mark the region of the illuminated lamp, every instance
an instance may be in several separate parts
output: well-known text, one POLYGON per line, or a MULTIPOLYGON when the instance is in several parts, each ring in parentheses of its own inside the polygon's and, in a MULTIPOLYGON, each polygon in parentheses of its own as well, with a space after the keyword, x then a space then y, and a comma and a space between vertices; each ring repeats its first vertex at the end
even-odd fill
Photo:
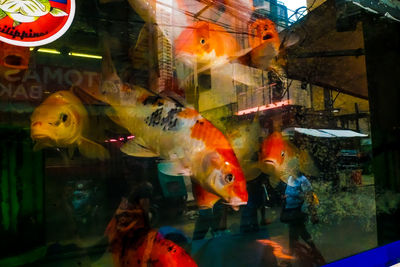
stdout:
POLYGON ((78 57, 88 58, 97 59, 102 59, 102 56, 89 54, 81 53, 73 52, 69 52, 68 55, 78 57))
POLYGON ((29 64, 30 52, 29 48, 27 47, 22 47, 11 45, 1 42, 0 43, 0 63, 1 65, 9 68, 20 69, 27 69, 29 64))
POLYGON ((276 108, 291 104, 291 101, 289 100, 285 100, 283 101, 277 102, 261 106, 259 106, 243 110, 238 111, 237 114, 238 115, 243 115, 250 114, 255 112, 267 110, 276 108))

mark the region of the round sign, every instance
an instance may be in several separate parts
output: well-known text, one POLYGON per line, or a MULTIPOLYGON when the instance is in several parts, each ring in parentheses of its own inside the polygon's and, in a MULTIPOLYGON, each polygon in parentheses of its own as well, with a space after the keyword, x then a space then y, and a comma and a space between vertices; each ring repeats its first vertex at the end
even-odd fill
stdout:
POLYGON ((75 0, 0 0, 0 40, 13 45, 30 47, 43 45, 52 42, 62 36, 68 29, 72 22, 75 12, 75 0))

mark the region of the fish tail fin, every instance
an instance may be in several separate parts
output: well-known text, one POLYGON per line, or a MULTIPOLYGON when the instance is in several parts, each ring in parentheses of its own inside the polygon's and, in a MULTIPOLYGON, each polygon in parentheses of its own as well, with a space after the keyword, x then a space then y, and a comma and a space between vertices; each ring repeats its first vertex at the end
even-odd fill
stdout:
POLYGON ((110 157, 109 153, 104 147, 99 144, 88 139, 83 137, 81 137, 78 143, 78 148, 81 154, 89 158, 96 158, 102 160, 108 159, 110 157))

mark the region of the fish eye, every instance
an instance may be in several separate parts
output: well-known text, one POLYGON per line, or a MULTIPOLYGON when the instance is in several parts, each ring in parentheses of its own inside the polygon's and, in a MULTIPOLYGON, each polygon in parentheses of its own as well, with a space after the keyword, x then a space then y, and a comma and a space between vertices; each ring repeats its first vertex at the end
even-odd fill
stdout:
POLYGON ((281 151, 281 157, 284 157, 285 156, 285 152, 283 151, 281 151))
POLYGON ((234 176, 231 174, 227 174, 225 177, 225 182, 230 183, 232 183, 234 180, 234 176))
POLYGON ((60 119, 61 117, 62 122, 66 122, 68 118, 68 115, 64 113, 61 113, 60 119))
POLYGON ((200 39, 200 43, 204 45, 205 44, 205 40, 206 39, 202 38, 200 39))

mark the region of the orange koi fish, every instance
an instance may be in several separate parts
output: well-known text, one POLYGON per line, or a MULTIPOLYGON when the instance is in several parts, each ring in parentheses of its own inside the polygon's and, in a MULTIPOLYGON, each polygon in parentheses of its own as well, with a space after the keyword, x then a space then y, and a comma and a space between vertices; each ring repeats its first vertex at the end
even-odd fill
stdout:
POLYGON ((282 31, 278 33, 275 23, 269 19, 264 18, 260 19, 256 19, 253 23, 250 23, 248 28, 249 40, 251 51, 238 59, 239 63, 264 70, 275 69, 281 69, 286 64, 286 60, 284 59, 285 49, 286 48, 293 45, 299 41, 299 36, 287 31, 282 31))
POLYGON ((78 147, 80 153, 89 158, 97 158, 103 160, 109 157, 109 153, 105 148, 83 136, 86 130, 88 122, 88 115, 86 110, 79 98, 70 91, 63 90, 52 94, 39 106, 34 111, 31 117, 31 137, 36 143, 33 150, 38 150, 47 147, 57 147, 68 148, 71 156, 75 147, 78 147))
POLYGON ((280 40, 279 35, 276 28, 275 23, 268 19, 257 19, 255 22, 249 25, 249 42, 251 47, 253 48, 250 53, 251 59, 251 65, 257 68, 264 69, 268 69, 271 65, 274 58, 279 54, 280 40))
POLYGON ((112 255, 114 266, 119 267, 132 266, 145 267, 149 266, 160 267, 195 267, 198 265, 195 262, 185 250, 171 241, 162 237, 157 231, 150 229, 148 221, 144 211, 139 205, 130 203, 127 199, 123 199, 114 216, 108 225, 105 233, 109 239, 110 249, 112 255))
POLYGON ((262 142, 261 153, 259 158, 261 170, 270 176, 271 185, 275 186, 280 180, 288 184, 288 178, 291 174, 295 177, 295 175, 298 170, 313 175, 317 175, 318 172, 311 157, 307 151, 299 149, 295 146, 279 132, 276 131, 271 134, 262 142))
POLYGON ((186 63, 191 64, 196 60, 201 63, 212 61, 216 65, 220 65, 226 63, 231 59, 237 57, 240 51, 240 47, 235 38, 222 27, 213 23, 204 21, 198 21, 184 29, 175 41, 175 52, 178 58, 183 59, 186 63))
POLYGON ((274 22, 268 19, 264 18, 265 19, 257 19, 254 23, 249 24, 248 28, 249 34, 249 43, 252 48, 255 48, 261 45, 266 43, 270 44, 277 54, 279 52, 280 42, 280 38, 278 33, 274 22))
MULTIPOLYGON (((235 122, 227 127, 226 135, 238 159, 244 173, 246 181, 250 181, 259 176, 261 172, 258 160, 258 153, 260 148, 260 144, 258 140, 261 130, 257 114, 251 122, 246 121, 244 122, 235 122)), ((212 208, 213 206, 220 198, 214 194, 206 191, 194 182, 192 185, 193 189, 193 193, 197 203, 200 208, 212 208)))

